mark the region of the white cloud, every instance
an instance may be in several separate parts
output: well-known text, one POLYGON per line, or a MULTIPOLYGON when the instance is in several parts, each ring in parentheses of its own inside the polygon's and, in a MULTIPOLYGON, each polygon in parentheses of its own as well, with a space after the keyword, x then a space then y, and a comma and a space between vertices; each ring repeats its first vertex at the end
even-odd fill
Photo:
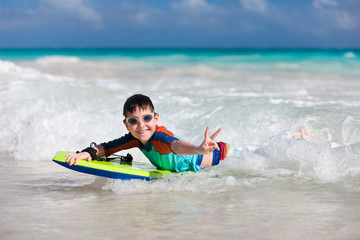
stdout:
POLYGON ((333 12, 334 20, 335 25, 340 29, 348 30, 352 30, 356 28, 357 28, 358 24, 356 23, 358 22, 357 19, 348 12, 343 10, 337 10, 333 12))
POLYGON ((113 7, 111 11, 107 10, 107 15, 106 17, 109 23, 110 24, 114 24, 120 26, 130 25, 135 26, 141 25, 150 27, 151 26, 157 26, 159 21, 164 15, 163 11, 160 9, 152 7, 148 5, 140 4, 134 4, 126 2, 121 2, 121 3, 113 7))
POLYGON ((85 2, 88 0, 40 0, 38 1, 34 1, 32 5, 28 8, 0 9, 0 29, 23 29, 38 28, 46 26, 50 26, 53 24, 67 24, 73 26, 77 24, 83 25, 86 22, 87 27, 98 28, 102 27, 102 16, 85 2))
POLYGON ((350 11, 353 9, 344 9, 344 6, 335 0, 313 0, 313 6, 316 11, 317 16, 324 25, 335 28, 345 30, 353 30, 357 28, 359 19, 358 20, 358 15, 350 11))
POLYGON ((336 0, 313 0, 313 6, 317 8, 320 8, 324 6, 337 6, 338 4, 336 0))
POLYGON ((149 20, 149 16, 148 13, 144 12, 139 12, 135 14, 134 17, 135 21, 139 22, 140 23, 145 23, 149 20))
POLYGON ((176 25, 181 27, 185 27, 191 29, 198 29, 203 32, 216 32, 221 31, 229 24, 226 24, 227 20, 229 17, 229 13, 228 9, 221 7, 217 5, 208 3, 206 0, 180 0, 182 1, 172 2, 170 6, 171 7, 170 11, 169 16, 171 20, 176 25))
POLYGON ((94 10, 94 9, 89 6, 85 4, 84 0, 43 0, 43 2, 51 6, 57 10, 70 13, 71 14, 78 16, 79 18, 83 20, 88 21, 99 24, 101 20, 101 15, 94 10))
POLYGON ((27 28, 31 28, 34 24, 39 25, 41 22, 37 20, 37 16, 35 11, 28 10, 22 11, 11 11, 7 9, 0 9, 0 30, 11 30, 21 28, 25 29, 27 28))
POLYGON ((267 9, 267 2, 264 0, 240 0, 240 1, 242 5, 246 10, 258 13, 266 13, 267 9))
POLYGON ((216 9, 216 7, 215 6, 208 3, 207 2, 206 0, 184 0, 180 2, 173 3, 172 6, 177 9, 182 9, 194 11, 211 11, 216 9))

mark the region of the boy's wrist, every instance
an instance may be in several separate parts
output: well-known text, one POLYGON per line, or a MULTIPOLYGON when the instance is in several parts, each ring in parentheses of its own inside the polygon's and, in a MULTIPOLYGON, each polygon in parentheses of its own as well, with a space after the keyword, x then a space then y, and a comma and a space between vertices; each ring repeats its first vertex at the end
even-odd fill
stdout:
POLYGON ((204 153, 202 145, 200 145, 195 148, 196 155, 203 155, 204 153))
POLYGON ((92 160, 95 160, 96 158, 96 156, 97 150, 91 147, 88 147, 84 149, 80 152, 85 152, 89 153, 89 156, 90 154, 92 160))

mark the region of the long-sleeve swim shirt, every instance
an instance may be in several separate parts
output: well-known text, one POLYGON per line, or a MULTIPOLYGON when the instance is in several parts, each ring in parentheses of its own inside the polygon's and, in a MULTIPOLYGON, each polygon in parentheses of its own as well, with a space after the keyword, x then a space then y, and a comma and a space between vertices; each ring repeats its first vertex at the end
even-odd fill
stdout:
POLYGON ((145 145, 139 140, 132 136, 130 132, 121 137, 112 141, 101 144, 104 149, 106 157, 116 152, 136 147, 140 149, 153 165, 159 169, 163 170, 167 170, 175 172, 192 171, 196 172, 200 170, 200 166, 203 156, 204 155, 178 155, 174 153, 171 147, 172 142, 180 139, 177 137, 163 126, 156 126, 156 130, 152 136, 145 145))

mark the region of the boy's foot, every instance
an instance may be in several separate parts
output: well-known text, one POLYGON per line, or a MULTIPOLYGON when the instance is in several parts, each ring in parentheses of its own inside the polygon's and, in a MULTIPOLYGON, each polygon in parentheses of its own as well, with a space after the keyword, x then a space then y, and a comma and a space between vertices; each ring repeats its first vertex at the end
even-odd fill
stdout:
POLYGON ((311 128, 303 126, 295 132, 295 134, 291 137, 296 138, 302 138, 312 142, 314 142, 318 140, 317 136, 316 136, 311 128))

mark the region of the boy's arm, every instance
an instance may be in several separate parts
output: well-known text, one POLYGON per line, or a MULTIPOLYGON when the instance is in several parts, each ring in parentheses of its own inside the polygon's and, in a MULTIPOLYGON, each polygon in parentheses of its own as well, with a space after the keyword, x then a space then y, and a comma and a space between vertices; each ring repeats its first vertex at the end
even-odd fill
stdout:
MULTIPOLYGON (((77 165, 77 163, 81 160, 86 160, 90 163, 92 159, 89 153, 87 152, 81 152, 76 154, 72 153, 68 153, 70 154, 65 155, 66 159, 66 162, 70 164, 68 165, 77 165)), ((101 145, 97 145, 93 147, 97 152, 96 155, 100 157, 105 156, 105 152, 103 147, 101 145)))
POLYGON ((174 153, 178 154, 179 155, 203 155, 213 151, 216 149, 219 150, 219 148, 217 144, 214 140, 221 130, 220 128, 211 136, 209 138, 209 125, 206 129, 203 143, 201 145, 197 146, 191 143, 185 141, 179 140, 172 142, 171 147, 174 153))
MULTIPOLYGON (((109 142, 100 144, 93 147, 96 151, 96 155, 100 157, 107 156, 108 156, 115 152, 134 147, 138 147, 139 145, 139 140, 135 139, 130 133, 125 135, 124 136, 109 142)), ((70 153, 65 156, 67 158, 66 163, 67 161, 70 165, 75 164, 75 165, 81 160, 86 160, 90 162, 92 160, 91 155, 87 152, 82 152, 77 154, 70 153)))

